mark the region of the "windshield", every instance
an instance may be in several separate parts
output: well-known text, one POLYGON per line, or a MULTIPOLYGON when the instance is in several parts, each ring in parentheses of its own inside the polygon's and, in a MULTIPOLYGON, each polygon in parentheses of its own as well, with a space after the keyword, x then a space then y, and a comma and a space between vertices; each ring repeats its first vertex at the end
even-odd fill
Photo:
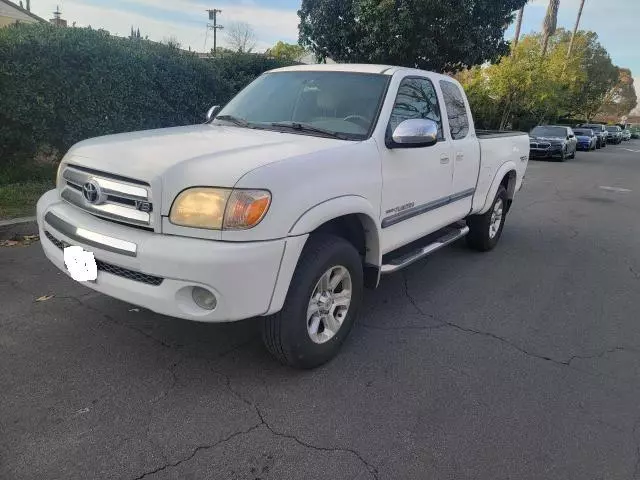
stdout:
POLYGON ((322 135, 321 130, 342 134, 343 138, 356 140, 368 138, 376 122, 380 106, 385 94, 389 76, 384 75, 340 72, 292 71, 269 73, 262 75, 243 90, 224 107, 218 117, 230 116, 247 121, 247 126, 268 129, 281 130, 283 125, 271 125, 275 123, 290 123, 315 127, 318 131, 299 128, 293 131, 311 135, 322 135))
POLYGON ((574 134, 577 136, 586 136, 591 137, 593 134, 592 130, 574 130, 574 134))
POLYGON ((535 127, 531 132, 531 136, 548 137, 566 137, 567 133, 566 129, 561 127, 535 127))
POLYGON ((606 127, 606 130, 609 132, 618 132, 618 127, 606 127))
POLYGON ((601 125, 597 125, 587 124, 588 125, 583 125, 584 128, 588 128, 594 130, 594 132, 602 131, 602 127, 601 125))

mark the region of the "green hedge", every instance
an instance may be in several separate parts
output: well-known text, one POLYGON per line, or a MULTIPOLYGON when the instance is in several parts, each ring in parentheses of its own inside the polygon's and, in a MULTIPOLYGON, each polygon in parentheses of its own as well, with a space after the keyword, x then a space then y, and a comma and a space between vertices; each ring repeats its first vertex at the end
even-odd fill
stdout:
POLYGON ((234 55, 204 60, 191 53, 153 42, 115 37, 105 31, 80 28, 61 28, 40 24, 20 25, 0 29, 0 182, 20 181, 29 172, 34 172, 79 141, 90 137, 128 131, 191 124, 203 121, 204 113, 212 105, 226 103, 238 90, 265 70, 282 66, 282 62, 259 55, 234 55))

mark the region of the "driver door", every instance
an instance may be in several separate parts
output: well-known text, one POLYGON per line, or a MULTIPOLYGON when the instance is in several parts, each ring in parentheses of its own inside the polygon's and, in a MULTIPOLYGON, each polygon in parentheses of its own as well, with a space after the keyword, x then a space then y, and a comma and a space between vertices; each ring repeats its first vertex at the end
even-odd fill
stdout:
POLYGON ((444 227, 452 222, 449 200, 452 193, 453 172, 452 147, 449 137, 443 125, 442 104, 433 82, 428 77, 414 76, 406 76, 400 82, 397 95, 387 127, 387 136, 391 136, 395 128, 404 120, 420 118, 432 120, 439 126, 438 142, 432 146, 416 148, 392 148, 381 146, 383 184, 381 218, 383 254, 444 227))

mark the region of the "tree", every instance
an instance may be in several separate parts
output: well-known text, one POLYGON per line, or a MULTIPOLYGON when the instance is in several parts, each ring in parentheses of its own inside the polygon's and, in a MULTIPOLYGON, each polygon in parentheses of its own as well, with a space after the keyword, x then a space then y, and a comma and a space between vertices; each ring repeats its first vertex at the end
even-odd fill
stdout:
MULTIPOLYGON (((569 59, 577 55, 583 58, 582 67, 588 80, 579 84, 570 99, 567 114, 571 116, 576 115, 591 121, 602 106, 606 99, 607 94, 615 85, 619 77, 618 70, 613 64, 607 50, 599 43, 597 35, 593 32, 578 31, 572 37, 573 41, 572 54, 569 59)), ((566 33, 563 41, 567 41, 566 33)))
POLYGON ((618 119, 629 114, 635 108, 638 103, 637 95, 634 86, 634 82, 631 71, 626 68, 618 68, 618 80, 612 89, 608 92, 601 108, 599 112, 599 116, 612 116, 618 119))
POLYGON ((256 36, 253 28, 248 22, 231 22, 226 28, 226 36, 230 49, 240 53, 250 53, 256 46, 256 36))
POLYGON ((515 52, 515 48, 517 47, 519 41, 524 12, 524 5, 518 12, 515 34, 512 46, 512 53, 515 52))
POLYGON ((578 30, 583 10, 585 2, 585 0, 581 0, 580 6, 578 12, 577 18, 572 35, 567 54, 568 58, 571 55, 573 48, 576 34, 578 30))
POLYGON ((555 34, 557 27, 557 20, 560 0, 550 0, 546 13, 543 25, 542 50, 542 54, 544 57, 547 53, 550 37, 555 34))
MULTIPOLYGON (((598 41, 597 35, 592 32, 578 31, 574 38, 574 50, 570 58, 566 56, 567 48, 571 40, 571 33, 562 29, 549 39, 547 53, 543 57, 540 47, 542 35, 529 35, 522 38, 512 55, 503 57, 496 65, 477 67, 458 75, 468 94, 477 124, 482 128, 504 128, 510 125, 515 128, 527 129, 536 124, 547 122, 556 122, 558 118, 579 115, 590 120, 602 106, 618 77, 618 70, 613 65, 607 52, 598 41)), ((628 98, 627 105, 635 100, 628 98)))
POLYGON ((298 14, 300 18, 299 32, 300 44, 314 52, 319 59, 330 58, 339 62, 359 62, 392 64, 441 71, 455 71, 489 61, 495 61, 508 52, 509 44, 504 38, 505 29, 514 19, 513 12, 527 4, 525 0, 303 0, 298 14))
POLYGON ((300 45, 296 44, 292 44, 286 43, 282 41, 278 41, 276 45, 275 45, 266 52, 266 54, 274 58, 293 62, 295 61, 299 61, 301 57, 305 55, 306 51, 305 48, 300 45))
POLYGON ((161 43, 169 47, 177 50, 181 48, 181 44, 175 36, 172 36, 168 37, 164 37, 161 43))

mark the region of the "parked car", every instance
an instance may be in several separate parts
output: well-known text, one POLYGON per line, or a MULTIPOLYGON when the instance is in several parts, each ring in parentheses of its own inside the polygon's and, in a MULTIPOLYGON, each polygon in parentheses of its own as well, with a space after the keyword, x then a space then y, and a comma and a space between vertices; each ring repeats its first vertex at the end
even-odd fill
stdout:
POLYGON ((577 147, 577 140, 571 128, 564 126, 537 126, 529 133, 530 141, 530 158, 557 159, 564 161, 569 158, 575 158, 577 147))
POLYGON ((573 131, 576 136, 577 142, 577 148, 580 150, 591 151, 596 149, 598 138, 592 129, 574 129, 573 131))
POLYGON ((575 128, 584 128, 593 130, 598 138, 598 142, 595 148, 603 148, 607 146, 608 133, 605 125, 601 124, 580 124, 575 128))
POLYGON ((639 139, 640 137, 640 128, 636 127, 632 127, 631 131, 631 135, 632 139, 639 139))
POLYGON ((623 141, 630 141, 631 139, 631 131, 628 129, 624 129, 622 132, 623 137, 623 141))
POLYGON ((614 144, 618 144, 622 143, 623 139, 622 130, 619 126, 607 126, 606 128, 608 133, 608 137, 607 141, 610 143, 614 144))
POLYGON ((209 111, 207 124, 105 136, 78 143, 62 158, 56 186, 38 201, 37 216, 44 252, 54 265, 97 291, 162 314, 203 322, 227 322, 259 316, 266 348, 283 363, 302 368, 316 367, 334 357, 351 329, 361 303, 363 287, 377 288, 381 275, 393 273, 464 236, 473 249, 488 251, 497 245, 511 204, 523 183, 529 156, 527 133, 477 131, 462 85, 448 76, 402 67, 336 64, 290 67, 267 72, 251 83, 219 112, 216 106, 209 111))

